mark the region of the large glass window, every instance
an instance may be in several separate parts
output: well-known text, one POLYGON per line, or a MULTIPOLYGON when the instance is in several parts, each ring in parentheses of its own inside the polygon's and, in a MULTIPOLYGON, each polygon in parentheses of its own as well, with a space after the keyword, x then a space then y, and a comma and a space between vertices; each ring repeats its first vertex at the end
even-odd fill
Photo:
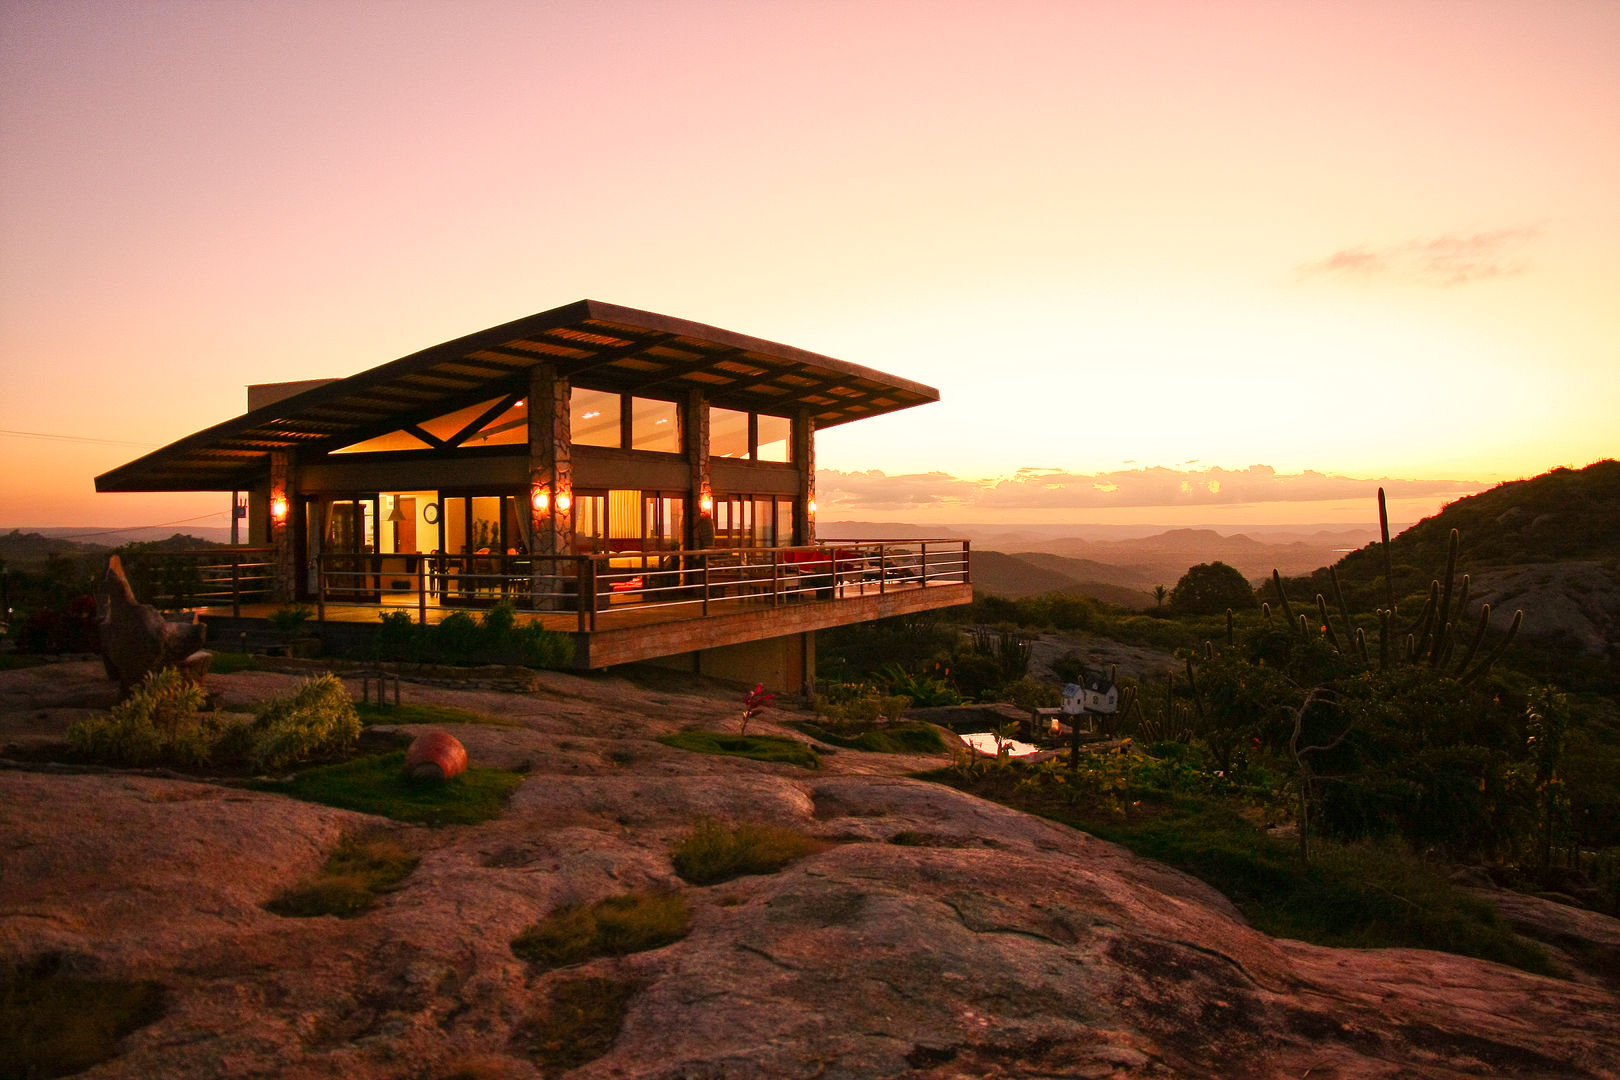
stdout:
POLYGON ((674 402, 635 397, 631 399, 631 449, 673 453, 682 452, 679 405, 674 402))
POLYGON ((772 462, 789 462, 792 425, 791 419, 764 414, 757 414, 757 446, 755 454, 756 460, 772 462))
POLYGON ((709 455, 716 458, 747 458, 750 452, 749 439, 749 413, 740 411, 712 407, 709 411, 709 455))
POLYGON ((576 445, 619 447, 622 443, 621 420, 621 394, 575 388, 570 393, 571 425, 571 442, 576 445))

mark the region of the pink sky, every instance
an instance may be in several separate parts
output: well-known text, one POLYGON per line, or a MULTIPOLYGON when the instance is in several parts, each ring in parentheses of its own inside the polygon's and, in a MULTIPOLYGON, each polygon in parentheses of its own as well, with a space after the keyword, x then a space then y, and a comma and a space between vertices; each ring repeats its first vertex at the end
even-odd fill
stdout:
MULTIPOLYGON (((1614 455, 1620 369, 1620 6, 1609 2, 1147 3, 184 3, 6 3, 0 20, 0 525, 141 525, 223 512, 223 496, 95 496, 93 475, 242 409, 245 383, 351 373, 482 327, 588 296, 695 319, 888 370, 939 387, 942 403, 827 432, 817 462, 831 473, 940 478, 932 504, 911 479, 891 489, 918 511, 967 513, 986 520, 1223 520, 1230 502, 1107 503, 1097 485, 1157 467, 1206 485, 1212 469, 1300 478, 1244 505, 1245 520, 1335 520, 1308 474, 1429 483, 1447 492, 1614 455), (1031 476, 1065 475, 1056 496, 1031 476)), ((823 504, 838 517, 874 517, 871 484, 823 504)))

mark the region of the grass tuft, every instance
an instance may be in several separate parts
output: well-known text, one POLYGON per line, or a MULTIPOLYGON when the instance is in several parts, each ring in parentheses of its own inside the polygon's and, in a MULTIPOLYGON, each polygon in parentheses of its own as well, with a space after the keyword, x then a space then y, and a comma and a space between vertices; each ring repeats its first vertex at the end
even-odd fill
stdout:
POLYGON ((692 884, 708 885, 747 875, 774 873, 792 862, 826 848, 826 842, 789 828, 746 822, 731 828, 713 818, 703 818, 672 848, 671 857, 677 874, 692 884))
POLYGON ((513 1042, 544 1068, 561 1072, 576 1068, 604 1055, 610 1050, 622 1027, 629 1003, 638 986, 633 982, 600 978, 574 978, 558 982, 552 987, 549 1002, 517 1028, 513 1042))
POLYGON ((60 972, 53 960, 46 960, 0 974, 0 1061, 0 1076, 26 1078, 62 1077, 80 1072, 117 1055, 117 1043, 129 1034, 160 1019, 166 1009, 163 986, 149 981, 122 981, 76 977, 60 972))
POLYGON ((692 917, 689 903, 681 893, 659 892, 655 893, 631 893, 610 897, 589 905, 572 905, 561 909, 526 930, 510 943, 514 954, 544 970, 571 965, 597 956, 621 956, 658 948, 683 938, 690 932, 692 917))
POLYGON ((812 747, 798 740, 780 736, 756 735, 740 735, 701 730, 690 730, 659 737, 658 741, 662 744, 694 752, 720 755, 737 756, 768 762, 780 762, 818 769, 821 760, 812 747))
POLYGON ((346 918, 354 917, 373 907, 377 895, 391 890, 413 871, 419 860, 389 837, 345 838, 318 875, 282 891, 265 904, 265 908, 275 914, 291 917, 310 917, 330 915, 346 918))
POLYGON ((252 787, 316 803, 389 817, 399 821, 431 825, 474 824, 498 817, 524 777, 509 771, 472 767, 445 782, 413 782, 404 774, 404 751, 394 753, 358 758, 352 761, 310 769, 286 780, 256 782, 252 787))
POLYGON ((369 726, 374 724, 399 725, 482 725, 506 727, 522 727, 518 721, 494 717, 455 707, 428 704, 404 703, 397 705, 383 705, 371 702, 357 702, 354 707, 363 725, 369 726))

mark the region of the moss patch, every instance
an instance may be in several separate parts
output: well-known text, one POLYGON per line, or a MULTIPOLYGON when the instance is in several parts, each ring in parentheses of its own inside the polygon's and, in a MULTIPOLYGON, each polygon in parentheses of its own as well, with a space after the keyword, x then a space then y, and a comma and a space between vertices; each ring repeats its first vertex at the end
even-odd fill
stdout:
POLYGON ((731 828, 713 818, 704 818, 672 848, 671 857, 675 870, 686 881, 699 885, 713 884, 746 875, 774 873, 792 862, 826 848, 826 842, 789 828, 746 822, 731 828))
POLYGON ((518 1028, 513 1038, 514 1045, 547 1070, 567 1071, 603 1056, 610 1050, 622 1027, 629 1003, 637 988, 634 982, 600 978, 575 978, 559 981, 552 986, 548 1002, 518 1028))
POLYGON ((284 781, 262 781, 252 785, 255 789, 283 794, 306 801, 390 817, 396 820, 429 825, 472 824, 499 817, 512 793, 524 779, 519 773, 471 766, 462 774, 443 782, 412 782, 404 773, 404 751, 310 769, 284 781))
POLYGON ((658 741, 662 744, 694 752, 720 755, 737 756, 768 762, 780 762, 818 769, 821 760, 814 750, 805 743, 786 737, 762 735, 739 735, 703 730, 690 730, 659 737, 658 741))
POLYGON ((165 1011, 165 989, 155 982, 106 980, 77 977, 60 972, 54 961, 44 960, 15 971, 0 971, 0 1075, 10 1078, 60 1077, 78 1073, 117 1055, 117 1043, 127 1035, 159 1019, 165 1011))
POLYGON ((265 908, 275 914, 292 917, 331 915, 348 918, 359 915, 373 906, 378 895, 393 889, 414 870, 419 861, 390 837, 344 839, 318 874, 279 893, 265 904, 265 908))
POLYGON ((526 930, 510 943, 514 954, 544 970, 570 965, 598 956, 620 956, 662 947, 688 935, 692 920, 690 905, 681 893, 663 892, 659 893, 631 893, 610 897, 589 905, 573 905, 561 909, 526 930))

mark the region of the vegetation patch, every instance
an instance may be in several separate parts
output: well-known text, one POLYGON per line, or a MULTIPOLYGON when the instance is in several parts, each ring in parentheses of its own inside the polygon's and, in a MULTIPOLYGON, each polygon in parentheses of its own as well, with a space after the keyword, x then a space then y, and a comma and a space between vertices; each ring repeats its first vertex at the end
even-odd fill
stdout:
POLYGON ((165 1011, 165 990, 159 983, 85 978, 62 973, 55 959, 43 959, 18 970, 0 972, 0 1054, 0 1075, 24 1078, 51 1078, 76 1074, 117 1055, 117 1043, 127 1035, 158 1020, 165 1011))
POLYGON ((437 624, 425 625, 415 622, 409 611, 394 611, 381 614, 381 629, 369 646, 372 659, 455 664, 509 663, 547 669, 566 669, 572 665, 574 654, 573 638, 565 633, 547 630, 537 621, 518 622, 514 603, 502 600, 476 619, 467 612, 455 611, 437 624))
POLYGON ((589 904, 565 906, 523 932, 510 943, 514 954, 543 970, 571 965, 598 956, 621 956, 663 947, 688 935, 692 920, 690 905, 684 895, 675 892, 625 893, 589 904))
POLYGON ((791 726, 811 737, 836 747, 879 753, 941 753, 947 749, 938 729, 928 724, 910 723, 867 730, 852 735, 835 733, 808 722, 793 722, 791 726))
POLYGON ((362 724, 368 726, 375 724, 398 725, 484 725, 506 727, 521 727, 519 722, 454 707, 428 704, 406 703, 395 705, 361 702, 354 706, 362 724))
POLYGON ((546 1070, 566 1071, 579 1067, 606 1054, 617 1038, 638 984, 630 981, 587 977, 562 980, 553 985, 547 1004, 518 1028, 512 1041, 546 1070))
POLYGON ((782 736, 742 735, 702 730, 690 730, 659 737, 658 741, 665 745, 700 753, 743 757, 761 761, 786 763, 811 768, 818 768, 821 760, 812 747, 800 741, 782 736))
POLYGON ((344 839, 317 875, 280 892, 264 906, 274 914, 291 917, 330 915, 346 918, 354 917, 373 907, 377 895, 395 889, 415 868, 420 860, 406 851, 396 840, 386 837, 357 837, 344 839))
POLYGON ((411 823, 433 825, 474 824, 497 817, 523 778, 519 773, 472 766, 458 776, 442 782, 412 782, 404 772, 404 751, 312 768, 286 780, 257 782, 255 788, 335 807, 376 814, 411 823))
POLYGON ((774 873, 792 862, 826 848, 826 842, 789 828, 746 822, 732 828, 713 818, 703 818, 676 844, 670 853, 677 875, 694 885, 710 885, 746 875, 774 873))
POLYGON ((341 680, 331 673, 305 681, 291 693, 277 696, 259 708, 253 721, 226 729, 218 746, 224 756, 243 760, 256 771, 280 770, 288 765, 349 749, 357 742, 361 728, 355 706, 341 680))
POLYGON ((1057 762, 1040 765, 999 764, 941 769, 924 777, 1072 826, 1199 877, 1231 899, 1257 928, 1269 934, 1335 947, 1413 947, 1446 951, 1505 963, 1540 974, 1555 974, 1555 968, 1541 950, 1513 933, 1491 906, 1453 887, 1444 874, 1397 843, 1315 841, 1312 862, 1301 861, 1294 847, 1271 838, 1253 821, 1255 808, 1244 792, 1186 762, 1144 760, 1127 753, 1094 755, 1075 773, 1057 762))

